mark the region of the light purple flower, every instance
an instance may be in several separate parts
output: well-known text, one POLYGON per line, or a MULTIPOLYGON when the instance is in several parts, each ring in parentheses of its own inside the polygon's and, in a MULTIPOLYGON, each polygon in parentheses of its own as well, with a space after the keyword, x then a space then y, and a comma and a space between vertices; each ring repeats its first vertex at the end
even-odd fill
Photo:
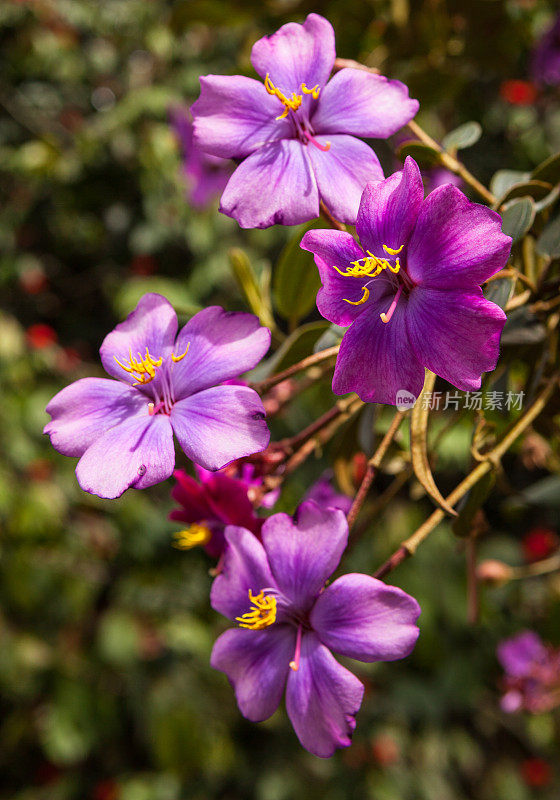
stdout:
POLYGON ((560 12, 556 17, 555 21, 551 28, 544 34, 537 44, 533 52, 531 60, 531 73, 534 81, 540 84, 556 85, 560 84, 560 12))
POLYGON ((300 246, 314 253, 323 285, 317 296, 317 306, 324 318, 340 326, 350 326, 342 341, 333 378, 333 392, 343 394, 354 391, 365 401, 394 404, 400 391, 420 396, 426 367, 461 390, 475 390, 481 387, 481 373, 494 370, 499 354, 499 340, 506 316, 498 306, 484 299, 480 285, 506 265, 512 239, 501 232, 501 216, 484 206, 471 202, 453 185, 443 185, 424 198, 421 174, 415 161, 408 156, 403 170, 382 181, 368 184, 362 196, 356 227, 361 245, 348 233, 335 230, 314 230, 306 233, 300 246))
POLYGON ((183 156, 183 172, 185 176, 187 187, 187 199, 194 208, 202 210, 211 204, 215 197, 221 194, 227 184, 232 171, 229 160, 203 153, 193 142, 193 127, 189 110, 185 108, 175 108, 170 111, 171 124, 180 142, 183 156))
POLYGON ((545 645, 535 632, 526 630, 500 643, 497 649, 497 656, 505 671, 503 682, 504 693, 501 700, 501 707, 507 713, 512 713, 523 709, 533 713, 541 713, 557 706, 560 702, 560 650, 545 645))
POLYGON ((65 388, 52 399, 46 409, 53 419, 44 428, 56 450, 65 455, 79 457, 76 473, 80 488, 104 498, 116 498, 130 487, 142 489, 169 478, 173 471, 175 460, 173 433, 187 457, 208 469, 216 470, 237 458, 259 452, 267 447, 270 436, 265 420, 264 408, 256 392, 248 387, 218 384, 254 367, 269 349, 270 333, 252 314, 226 312, 218 306, 209 307, 196 314, 177 335, 177 317, 170 303, 160 294, 146 294, 140 300, 135 310, 104 339, 100 351, 101 361, 107 373, 118 380, 85 377, 65 388))
POLYGON ((358 69, 342 69, 329 81, 335 58, 334 32, 330 22, 316 14, 310 14, 303 24, 287 23, 271 36, 262 38, 253 45, 251 58, 253 66, 265 83, 248 77, 211 75, 201 78, 201 95, 192 107, 196 144, 208 153, 241 161, 224 191, 220 211, 236 219, 242 228, 264 228, 275 224, 294 225, 318 217, 320 199, 340 221, 355 223, 361 192, 368 181, 382 178, 383 174, 377 157, 371 148, 356 137, 386 138, 410 121, 418 111, 418 102, 409 98, 407 89, 402 83, 358 69))
POLYGON ((332 471, 326 471, 310 488, 305 495, 305 500, 312 500, 323 508, 337 508, 348 514, 353 502, 352 498, 347 495, 337 491, 332 485, 333 476, 332 471))
POLYGON ((240 627, 226 631, 217 640, 211 656, 212 666, 226 673, 234 688, 241 713, 251 721, 262 721, 271 716, 279 705, 285 688, 287 713, 302 745, 317 756, 330 757, 336 748, 349 746, 363 695, 363 685, 353 674, 337 662, 331 651, 365 662, 390 661, 405 657, 413 650, 419 631, 415 623, 420 611, 417 602, 403 591, 366 575, 346 574, 324 589, 325 583, 337 567, 348 540, 348 527, 343 511, 323 508, 308 500, 299 507, 295 520, 283 513, 271 516, 264 523, 261 542, 243 528, 226 528, 227 547, 221 574, 215 579, 210 596, 213 609, 240 623, 240 627))

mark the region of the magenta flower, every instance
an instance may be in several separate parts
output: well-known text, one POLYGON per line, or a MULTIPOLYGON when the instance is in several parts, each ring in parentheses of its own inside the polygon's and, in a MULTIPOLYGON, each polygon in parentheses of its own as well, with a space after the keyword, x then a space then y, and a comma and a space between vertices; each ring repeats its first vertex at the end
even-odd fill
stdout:
POLYGON ((173 432, 187 457, 208 469, 216 470, 237 458, 258 452, 267 447, 270 437, 262 404, 256 392, 248 387, 218 384, 254 367, 269 349, 270 331, 260 326, 257 318, 251 314, 225 312, 218 306, 209 307, 196 314, 177 335, 177 316, 168 301, 158 293, 142 296, 135 310, 104 339, 100 351, 101 361, 107 373, 118 380, 85 377, 65 388, 52 399, 46 409, 53 419, 44 428, 56 450, 65 455, 79 457, 76 473, 80 488, 104 498, 116 498, 130 487, 142 489, 171 477, 175 461, 173 432))
POLYGON ((554 22, 551 28, 547 30, 537 44, 533 52, 531 60, 531 73, 534 81, 541 85, 546 84, 554 86, 560 84, 560 12, 556 17, 554 22))
POLYGON ((195 465, 198 481, 191 477, 183 470, 175 470, 174 475, 177 482, 171 493, 173 498, 181 507, 170 511, 169 519, 188 524, 188 528, 177 535, 177 548, 188 549, 197 545, 203 546, 210 557, 219 558, 225 549, 224 528, 228 525, 240 526, 259 536, 264 520, 256 516, 248 494, 251 485, 240 479, 229 476, 225 471, 211 472, 195 465))
POLYGON ((303 24, 287 23, 270 37, 264 37, 253 45, 251 61, 264 83, 248 77, 211 75, 201 78, 201 95, 192 107, 196 144, 208 153, 241 161, 222 195, 220 211, 238 221, 242 228, 264 228, 275 224, 294 225, 318 217, 321 199, 337 219, 354 224, 362 191, 368 181, 383 178, 383 173, 376 155, 370 147, 356 137, 386 138, 410 121, 418 111, 418 102, 409 98, 407 89, 402 83, 357 69, 342 69, 329 81, 335 58, 334 32, 330 22, 316 14, 310 14, 303 24))
POLYGON ((349 746, 363 695, 363 685, 352 673, 338 663, 331 651, 365 662, 390 661, 405 657, 412 651, 419 632, 415 622, 420 612, 417 602, 403 591, 366 575, 350 574, 340 577, 324 589, 325 583, 337 567, 348 540, 348 526, 343 512, 335 509, 322 509, 310 500, 300 506, 295 520, 283 513, 270 516, 262 527, 262 543, 245 529, 226 528, 227 547, 222 572, 215 580, 210 594, 213 608, 238 623, 240 627, 226 631, 216 641, 211 658, 212 666, 226 673, 234 688, 241 713, 251 721, 262 721, 271 716, 279 705, 285 688, 287 712, 302 745, 317 756, 330 757, 336 748, 349 746))
POLYGON ((305 495, 305 500, 312 500, 323 508, 337 508, 348 514, 353 502, 352 498, 347 495, 337 491, 332 485, 333 475, 331 471, 326 471, 310 488, 305 495))
POLYGON ((324 284, 317 297, 317 306, 324 318, 340 326, 350 326, 342 341, 333 378, 333 390, 337 395, 355 391, 363 401, 395 404, 398 392, 409 392, 417 398, 421 391, 426 367, 461 390, 473 390, 481 387, 481 374, 495 368, 499 354, 499 340, 506 317, 501 308, 485 299, 479 285, 506 265, 512 239, 502 233, 500 216, 488 208, 471 202, 454 185, 441 186, 424 199, 421 175, 416 162, 408 156, 403 170, 382 181, 369 184, 363 193, 356 226, 361 245, 348 233, 335 230, 314 230, 306 233, 300 246, 313 253, 324 284))
POLYGON ((204 153, 193 143, 193 127, 189 109, 174 108, 170 113, 171 124, 180 142, 183 156, 183 172, 186 180, 187 198, 191 205, 198 210, 203 210, 211 204, 215 197, 221 194, 229 179, 232 170, 228 160, 204 153))
POLYGON ((505 671, 503 683, 505 692, 501 700, 501 707, 508 714, 524 709, 533 713, 542 713, 556 707, 560 702, 560 650, 545 645, 537 634, 532 631, 526 630, 509 639, 502 641, 497 650, 497 656, 505 671))

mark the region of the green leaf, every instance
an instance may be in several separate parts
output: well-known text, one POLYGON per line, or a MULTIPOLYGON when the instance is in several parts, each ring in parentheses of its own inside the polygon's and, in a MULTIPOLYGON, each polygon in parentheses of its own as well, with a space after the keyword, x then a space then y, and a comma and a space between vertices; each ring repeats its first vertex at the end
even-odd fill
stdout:
POLYGON ((294 324, 307 315, 315 306, 316 295, 321 285, 320 277, 312 254, 299 246, 303 236, 309 229, 325 227, 321 220, 316 220, 303 226, 298 227, 282 251, 275 269, 273 279, 273 295, 276 309, 280 315, 294 324))
POLYGON ((502 333, 501 340, 502 345, 531 345, 543 341, 546 336, 546 328, 530 310, 526 307, 520 307, 510 312, 502 333))
POLYGON ((512 200, 504 210, 502 214, 502 231, 507 235, 511 236, 514 242, 522 238, 530 229, 534 221, 535 215, 535 209, 533 200, 527 196, 523 198, 512 200))
POLYGON ((458 127, 449 133, 443 138, 442 143, 445 150, 456 150, 465 149, 475 144, 480 138, 482 134, 482 127, 477 121, 470 121, 458 127))
POLYGON ((514 287, 514 280, 510 278, 500 278, 490 282, 484 291, 484 297, 497 305, 504 310, 510 298, 514 287))
POLYGON ((560 216, 558 216, 546 226, 537 241, 537 251, 542 255, 548 256, 551 258, 556 258, 560 257, 560 216))
POLYGON ((411 140, 403 143, 397 150, 397 156, 403 163, 407 156, 411 156, 421 165, 430 167, 440 163, 440 153, 436 150, 428 145, 415 140, 411 140))
POLYGON ((495 196, 500 197, 503 195, 514 185, 527 180, 531 177, 530 173, 513 170, 503 169, 505 170, 498 170, 493 176, 490 183, 490 190, 495 196))
POLYGON ((262 294, 261 289, 251 263, 245 251, 240 248, 232 248, 228 254, 232 271, 241 290, 251 310, 256 314, 263 325, 270 328, 274 328, 275 324, 271 310, 266 299, 262 294))
POLYGON ((435 503, 452 516, 457 516, 456 512, 447 502, 438 489, 431 471, 427 449, 427 431, 429 411, 429 404, 424 402, 424 395, 431 394, 435 383, 435 374, 426 369, 426 376, 424 385, 421 395, 416 401, 412 410, 410 421, 410 443, 412 464, 415 475, 420 483, 435 503))
POLYGON ((480 479, 467 494, 463 499, 459 506, 458 510, 459 516, 452 523, 453 532, 460 537, 466 537, 470 535, 472 529, 472 525, 475 515, 485 502, 491 491, 495 482, 495 472, 489 472, 480 479))
POLYGON ((545 160, 534 169, 532 173, 532 178, 554 184, 560 182, 560 153, 556 153, 545 160))
POLYGON ((536 180, 530 180, 528 181, 516 183, 509 187, 509 188, 496 204, 498 208, 509 201, 515 198, 528 196, 537 201, 541 201, 550 194, 553 187, 550 183, 536 180))
POLYGON ((291 366, 307 356, 314 351, 314 345, 330 326, 326 320, 316 321, 301 326, 288 337, 272 357, 262 362, 250 374, 251 381, 256 382, 260 381, 291 366))

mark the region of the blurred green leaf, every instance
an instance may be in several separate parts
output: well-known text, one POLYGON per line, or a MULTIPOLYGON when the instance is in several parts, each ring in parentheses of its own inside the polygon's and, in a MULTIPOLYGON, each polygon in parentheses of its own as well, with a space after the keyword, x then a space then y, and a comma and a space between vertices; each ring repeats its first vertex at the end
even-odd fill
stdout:
POLYGON ((314 308, 318 291, 321 285, 320 277, 312 254, 300 247, 303 236, 308 230, 325 227, 325 223, 320 220, 316 220, 298 228, 282 251, 273 272, 273 295, 276 309, 280 315, 294 325, 314 308))
POLYGON ((398 158, 404 162, 407 156, 414 158, 421 166, 430 167, 437 165, 440 161, 440 155, 438 151, 428 145, 415 140, 405 142, 398 147, 396 153, 398 158))
POLYGON ((445 150, 459 150, 468 148, 474 145, 480 138, 482 134, 482 127, 477 121, 471 121, 463 124, 447 134, 442 140, 442 144, 445 150))
POLYGON ((560 216, 558 216, 547 225, 540 236, 537 240, 537 250, 541 255, 545 255, 551 258, 560 258, 560 216))
POLYGON ((512 200, 502 213, 502 232, 512 237, 515 242, 522 238, 530 229, 534 221, 535 215, 535 209, 533 200, 527 197, 519 199, 512 200))
POLYGON ((535 168, 532 173, 532 177, 537 180, 544 181, 554 184, 560 182, 560 153, 556 153, 549 157, 535 168))

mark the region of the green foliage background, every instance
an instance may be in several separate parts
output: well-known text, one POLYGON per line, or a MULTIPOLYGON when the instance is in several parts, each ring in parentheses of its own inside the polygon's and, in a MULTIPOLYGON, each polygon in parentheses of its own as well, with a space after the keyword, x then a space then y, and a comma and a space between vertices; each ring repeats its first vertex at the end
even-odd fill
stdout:
MULTIPOLYGON (((560 583, 557 576, 483 591, 480 623, 466 625, 465 558, 462 546, 445 525, 390 579, 417 597, 423 609, 419 645, 407 661, 355 667, 368 689, 352 748, 324 762, 301 750, 282 709, 265 724, 252 725, 241 719, 225 677, 209 668, 209 653, 223 622, 208 606, 209 564, 202 553, 173 551, 168 484, 107 502, 81 492, 74 479, 74 461, 56 454, 41 433, 47 400, 72 379, 101 373, 96 353, 103 336, 148 290, 165 293, 183 319, 210 301, 235 309, 247 308, 227 258, 231 247, 243 248, 263 284, 293 230, 243 231, 213 208, 196 213, 185 199, 178 144, 168 124, 168 109, 196 100, 199 74, 250 72, 250 46, 260 36, 316 10, 336 27, 338 55, 359 60, 407 83, 422 105, 418 120, 437 139, 468 119, 480 122, 484 136, 463 155, 468 167, 486 183, 498 169, 530 170, 560 148, 558 89, 541 92, 531 105, 510 104, 499 91, 505 79, 527 79, 528 51, 552 18, 553 4, 532 0, 335 0, 324 2, 282 0, 15 0, 1 4, 0 165, 3 198, 0 213, 0 375, 2 394, 0 417, 0 797, 12 800, 207 800, 289 800, 296 798, 399 800, 523 800, 558 797, 559 716, 505 716, 500 710, 496 642, 526 627, 536 627, 545 638, 560 646, 560 583), (532 790, 523 779, 521 764, 532 757, 546 760, 553 771, 547 787, 532 790), (39 322, 53 326, 59 341, 43 348, 33 347, 25 331, 39 322)), ((535 522, 559 528, 559 488, 552 466, 529 468, 518 452, 507 461, 509 482, 499 486, 486 509, 491 527, 481 545, 481 553, 521 563, 520 539, 535 522)), ((371 571, 430 513, 431 505, 414 484, 373 520, 346 565, 349 570, 371 571)), ((289 482, 278 509, 292 511, 308 486, 335 456, 352 489, 352 455, 371 440, 372 417, 349 429, 289 482)), ((327 380, 271 423, 275 437, 293 433, 333 404, 327 380)), ((437 472, 443 488, 452 488, 468 465, 470 426, 456 427, 441 449, 437 472)), ((397 455, 382 474, 374 498, 405 465, 397 455)), ((398 166, 390 145, 377 145, 387 173, 398 166)), ((541 432, 558 452, 558 425, 551 424, 541 432)), ((301 320, 277 317, 280 338, 301 320)), ((319 320, 311 301, 300 310, 308 324, 319 320)), ((372 423, 380 431, 388 418, 381 410, 372 423)), ((530 343, 513 353, 532 360, 530 343)))

